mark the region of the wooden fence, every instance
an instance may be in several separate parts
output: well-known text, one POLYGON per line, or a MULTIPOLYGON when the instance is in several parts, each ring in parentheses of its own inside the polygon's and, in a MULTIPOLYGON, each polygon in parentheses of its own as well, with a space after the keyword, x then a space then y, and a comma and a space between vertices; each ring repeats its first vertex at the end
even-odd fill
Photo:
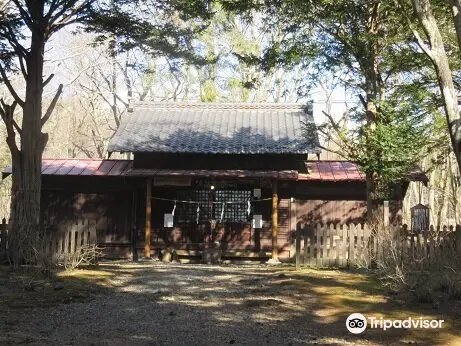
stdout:
POLYGON ((302 266, 317 267, 348 267, 355 264, 363 266, 369 266, 380 257, 389 256, 386 247, 391 245, 400 255, 402 260, 406 259, 426 265, 433 264, 443 256, 447 256, 451 252, 461 252, 461 230, 459 226, 455 233, 456 227, 447 227, 440 230, 432 227, 430 231, 417 234, 412 234, 404 231, 392 234, 391 232, 376 235, 367 224, 332 224, 324 225, 320 224, 312 225, 306 224, 296 230, 295 245, 295 260, 297 270, 302 266))
POLYGON ((44 226, 47 237, 45 244, 45 253, 50 256, 53 262, 60 263, 67 261, 74 256, 79 254, 85 248, 89 246, 96 246, 96 225, 95 221, 85 220, 74 220, 67 225, 66 230, 54 232, 53 231, 51 226, 44 226))
MULTIPOLYGON (((52 225, 43 225, 44 232, 43 243, 45 255, 49 257, 52 262, 59 264, 80 253, 85 247, 92 246, 96 246, 96 225, 95 221, 87 220, 73 220, 67 224, 67 226, 64 231, 54 231, 52 225)), ((4 218, 0 226, 0 260, 4 261, 7 259, 8 241, 8 233, 6 220, 4 218)))

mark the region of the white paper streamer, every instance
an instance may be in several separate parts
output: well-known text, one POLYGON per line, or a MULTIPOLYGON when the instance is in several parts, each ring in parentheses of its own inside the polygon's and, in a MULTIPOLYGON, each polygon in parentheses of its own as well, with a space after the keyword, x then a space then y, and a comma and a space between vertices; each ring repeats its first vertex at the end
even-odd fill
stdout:
POLYGON ((222 209, 220 218, 220 222, 221 224, 224 216, 225 205, 225 202, 223 202, 222 205, 222 209))
POLYGON ((176 207, 176 200, 174 203, 174 207, 171 213, 174 217, 174 215, 176 207))

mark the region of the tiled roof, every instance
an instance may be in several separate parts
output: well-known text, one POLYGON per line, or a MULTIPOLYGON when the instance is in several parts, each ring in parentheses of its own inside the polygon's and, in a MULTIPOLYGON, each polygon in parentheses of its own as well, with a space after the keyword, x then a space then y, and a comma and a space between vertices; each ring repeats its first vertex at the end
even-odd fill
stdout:
MULTIPOLYGON (((269 171, 239 170, 182 170, 160 169, 137 169, 133 168, 133 161, 129 160, 85 159, 44 159, 42 163, 42 174, 50 176, 117 176, 136 177, 159 176, 170 176, 228 178, 275 178, 285 180, 314 181, 365 181, 365 175, 356 163, 345 161, 308 161, 307 164, 308 173, 299 173, 295 170, 269 171)), ((409 180, 418 181, 427 181, 426 175, 420 169, 416 169, 408 174, 409 180)), ((3 178, 11 174, 11 166, 3 171, 3 178)))
POLYGON ((133 111, 126 115, 108 147, 108 152, 163 152, 186 153, 219 153, 242 154, 281 153, 306 154, 319 152, 317 136, 307 139, 303 137, 302 123, 314 123, 311 107, 295 104, 279 104, 199 103, 140 103, 135 105, 133 111))

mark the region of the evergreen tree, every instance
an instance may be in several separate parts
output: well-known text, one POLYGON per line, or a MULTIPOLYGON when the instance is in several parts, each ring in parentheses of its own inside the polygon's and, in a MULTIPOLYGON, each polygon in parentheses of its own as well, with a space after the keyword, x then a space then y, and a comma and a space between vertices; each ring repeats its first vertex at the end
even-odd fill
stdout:
POLYGON ((9 248, 11 260, 16 264, 23 260, 34 263, 38 259, 40 233, 39 228, 42 154, 49 136, 41 131, 43 126, 50 117, 63 89, 61 84, 51 102, 45 109, 42 104, 43 91, 54 75, 44 77, 45 48, 50 39, 58 32, 71 24, 81 30, 96 33, 100 41, 111 39, 114 51, 128 49, 135 46, 140 47, 153 54, 162 52, 174 57, 185 57, 191 60, 196 59, 193 49, 185 44, 195 33, 203 28, 210 16, 206 3, 196 0, 159 0, 153 1, 125 0, 98 1, 94 0, 13 0, 0 2, 0 82, 7 86, 13 101, 8 104, 2 99, 0 113, 7 129, 7 142, 11 153, 13 170, 12 181, 9 248), (23 95, 16 89, 11 80, 13 76, 22 76, 25 83, 25 91, 23 95), (21 121, 16 115, 17 107, 22 113, 21 121))
MULTIPOLYGON (((341 141, 342 156, 361 165, 367 176, 367 207, 369 219, 373 216, 374 202, 390 197, 389 183, 404 178, 409 169, 418 161, 420 150, 427 138, 427 122, 422 119, 429 113, 424 109, 418 108, 419 103, 429 95, 426 83, 415 83, 430 61, 422 54, 411 49, 411 33, 405 25, 405 21, 396 9, 393 1, 382 0, 338 1, 319 1, 301 0, 269 1, 244 3, 244 8, 257 8, 265 13, 265 17, 274 26, 280 26, 284 33, 284 40, 270 46, 261 57, 248 57, 248 59, 258 62, 267 70, 279 65, 288 66, 302 64, 323 76, 333 70, 342 69, 344 82, 360 101, 360 106, 349 110, 357 126, 347 130, 327 114, 329 120, 327 126, 316 128, 306 128, 307 132, 320 130, 326 136, 334 136, 341 141)), ((236 10, 243 5, 233 2, 226 5, 229 9, 236 10)), ((315 84, 315 77, 306 82, 315 84)))

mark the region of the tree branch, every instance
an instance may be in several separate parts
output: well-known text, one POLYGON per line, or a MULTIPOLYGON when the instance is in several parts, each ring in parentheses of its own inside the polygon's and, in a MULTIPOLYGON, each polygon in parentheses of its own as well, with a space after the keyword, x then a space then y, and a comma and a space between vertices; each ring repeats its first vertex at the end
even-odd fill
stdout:
POLYGON ((418 45, 429 58, 433 59, 433 55, 431 50, 421 37, 419 33, 414 27, 410 19, 407 14, 406 10, 401 4, 401 0, 395 0, 395 5, 396 3, 397 8, 399 8, 404 18, 417 41, 418 45))
POLYGON ((4 37, 8 40, 10 44, 20 56, 25 57, 26 57, 28 52, 26 48, 20 43, 19 42, 17 36, 18 36, 14 29, 7 22, 5 26, 9 34, 5 33, 4 37))
POLYGON ((72 142, 72 143, 75 147, 81 151, 89 158, 93 158, 93 153, 87 149, 77 143, 73 141, 72 142))
POLYGON ((82 3, 74 8, 71 8, 79 1, 74 0, 69 3, 63 1, 56 7, 63 6, 63 8, 55 14, 49 13, 46 15, 51 14, 49 17, 49 27, 48 36, 58 31, 64 27, 82 20, 85 16, 78 16, 79 12, 80 13, 95 0, 87 0, 82 3), (71 10, 68 14, 64 15, 67 10, 71 10), (62 15, 63 17, 59 19, 62 15), (56 22, 59 20, 58 24, 56 22))
POLYGON ((45 114, 42 118, 41 121, 41 125, 43 128, 43 126, 50 117, 62 92, 63 88, 63 84, 60 84, 56 93, 45 114))
POLYGON ((32 30, 33 28, 33 23, 32 19, 27 12, 22 6, 18 0, 11 0, 16 6, 20 13, 21 17, 24 21, 28 27, 28 28, 32 30))
POLYGON ((0 65, 0 75, 2 78, 3 83, 5 84, 8 90, 13 97, 16 102, 22 107, 24 107, 25 102, 20 98, 12 86, 10 81, 6 75, 6 74, 5 70, 1 64, 0 65))
POLYGON ((51 74, 50 74, 46 80, 42 83, 42 87, 44 87, 51 81, 54 76, 54 73, 53 73, 51 74))
POLYGON ((5 113, 8 117, 7 119, 9 123, 13 126, 20 135, 22 134, 22 130, 17 123, 14 118, 14 111, 16 107, 17 103, 15 100, 11 106, 7 105, 1 98, 0 102, 4 110, 6 110, 5 113), (11 109, 11 113, 7 111, 11 109))
POLYGON ((16 143, 14 129, 15 125, 15 121, 13 120, 13 116, 17 103, 15 100, 12 105, 8 105, 0 98, 1 107, 0 105, 0 115, 5 125, 7 132, 7 136, 6 141, 10 149, 12 155, 15 155, 19 153, 19 150, 16 143))
POLYGON ((26 67, 25 67, 23 59, 25 59, 20 55, 18 55, 18 58, 20 66, 21 71, 25 80, 27 80, 28 75, 26 67))
POLYGON ((64 3, 64 1, 52 0, 50 6, 49 4, 49 9, 45 16, 45 19, 48 20, 50 19, 54 12, 55 11, 64 3))

